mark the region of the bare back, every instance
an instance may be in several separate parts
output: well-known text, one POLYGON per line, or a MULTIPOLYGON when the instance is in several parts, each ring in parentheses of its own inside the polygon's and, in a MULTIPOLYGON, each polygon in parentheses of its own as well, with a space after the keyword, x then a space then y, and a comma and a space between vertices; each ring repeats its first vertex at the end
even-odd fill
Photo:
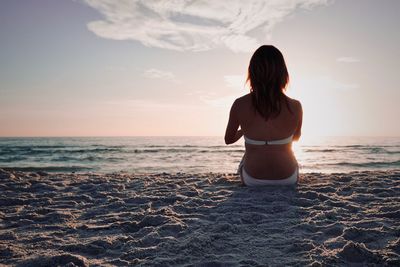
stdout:
MULTIPOLYGON (((288 98, 288 104, 290 111, 284 101, 281 105, 281 112, 277 117, 271 118, 266 121, 254 108, 252 104, 251 95, 248 94, 235 101, 236 108, 231 116, 236 116, 238 122, 245 136, 255 140, 277 140, 286 138, 293 135, 295 140, 299 138, 300 134, 302 112, 300 103, 294 99, 288 98)), ((244 166, 247 172, 253 177, 260 179, 282 179, 290 176, 294 171, 297 166, 297 162, 293 154, 291 147, 291 143, 283 145, 258 145, 246 144, 246 149, 244 166)))

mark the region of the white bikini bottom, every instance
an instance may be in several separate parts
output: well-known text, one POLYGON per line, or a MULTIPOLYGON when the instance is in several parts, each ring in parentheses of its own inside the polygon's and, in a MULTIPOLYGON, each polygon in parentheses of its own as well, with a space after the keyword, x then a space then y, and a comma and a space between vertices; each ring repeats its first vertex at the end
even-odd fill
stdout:
POLYGON ((260 179, 254 178, 247 173, 243 165, 244 165, 242 160, 239 166, 238 172, 243 182, 246 186, 253 186, 274 185, 293 185, 297 183, 298 177, 298 168, 297 166, 293 174, 287 178, 281 179, 268 180, 266 179, 260 179))

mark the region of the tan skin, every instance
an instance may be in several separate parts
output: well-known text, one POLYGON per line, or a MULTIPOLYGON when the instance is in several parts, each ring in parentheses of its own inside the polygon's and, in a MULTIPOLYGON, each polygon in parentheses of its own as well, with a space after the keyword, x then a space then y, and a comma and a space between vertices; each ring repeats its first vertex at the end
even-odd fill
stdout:
MULTIPOLYGON (((225 143, 230 144, 235 143, 244 135, 249 138, 256 140, 277 140, 286 138, 293 134, 293 141, 299 140, 301 134, 302 118, 302 108, 300 102, 294 99, 287 98, 292 112, 291 114, 286 105, 282 104, 282 109, 280 114, 276 118, 271 118, 267 121, 258 113, 255 112, 252 104, 251 95, 248 94, 235 100, 232 106, 225 135, 225 143)), ((271 179, 284 179, 292 175, 297 167, 297 162, 291 148, 291 144, 281 145, 257 145, 245 144, 246 151, 244 161, 244 167, 247 173, 254 178, 270 180, 271 179)))

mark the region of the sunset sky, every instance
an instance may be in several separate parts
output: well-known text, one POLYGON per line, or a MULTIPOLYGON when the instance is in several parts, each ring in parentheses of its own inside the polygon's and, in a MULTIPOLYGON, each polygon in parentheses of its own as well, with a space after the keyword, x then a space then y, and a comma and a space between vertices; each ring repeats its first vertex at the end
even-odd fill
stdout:
POLYGON ((261 44, 272 44, 279 48, 285 56, 291 78, 287 94, 302 101, 304 110, 304 122, 303 135, 386 136, 400 136, 400 35, 399 27, 400 1, 396 0, 340 0, 334 1, 312 0, 248 0, 203 0, 199 1, 171 0, 119 0, 37 0, 25 1, 3 0, 0 4, 0 136, 110 136, 177 135, 223 135, 230 107, 234 99, 249 92, 244 80, 252 52, 261 44))

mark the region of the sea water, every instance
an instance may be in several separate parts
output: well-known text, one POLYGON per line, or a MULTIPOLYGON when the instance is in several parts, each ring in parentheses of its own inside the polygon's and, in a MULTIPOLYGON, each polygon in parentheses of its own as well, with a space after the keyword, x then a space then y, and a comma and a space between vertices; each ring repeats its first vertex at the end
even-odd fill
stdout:
MULTIPOLYGON (((126 172, 141 173, 178 172, 195 173, 218 172, 229 173, 236 172, 239 163, 245 151, 243 139, 232 145, 226 146, 222 137, 55 137, 53 138, 0 138, 0 168, 12 168, 22 170, 34 171, 41 170, 51 172, 126 172)), ((293 149, 299 163, 301 172, 322 172, 326 173, 339 172, 400 169, 400 137, 321 137, 305 139, 293 145, 293 149)))

